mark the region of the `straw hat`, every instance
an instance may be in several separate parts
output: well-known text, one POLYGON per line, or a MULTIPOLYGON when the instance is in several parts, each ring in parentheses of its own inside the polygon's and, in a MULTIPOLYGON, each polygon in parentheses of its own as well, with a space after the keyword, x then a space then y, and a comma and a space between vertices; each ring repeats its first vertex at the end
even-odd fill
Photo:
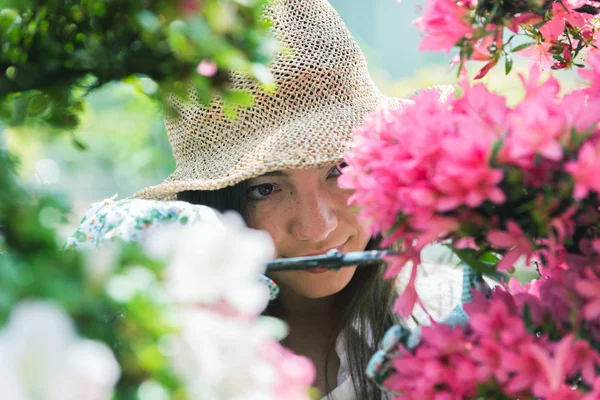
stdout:
POLYGON ((208 107, 199 105, 195 93, 191 95, 191 105, 172 98, 172 102, 180 117, 164 119, 176 163, 176 170, 161 184, 149 187, 137 193, 132 197, 161 200, 173 200, 178 192, 189 190, 214 190, 223 188, 274 170, 315 168, 342 162, 353 128, 361 124, 366 114, 385 107, 398 107, 404 101, 383 96, 375 86, 368 72, 365 57, 338 14, 326 0, 274 0, 266 9, 265 14, 273 22, 273 32, 285 51, 277 55, 269 67, 279 88, 274 92, 267 93, 251 80, 239 75, 233 75, 231 84, 234 88, 249 91, 256 98, 253 106, 239 109, 235 121, 226 116, 218 98, 208 107))

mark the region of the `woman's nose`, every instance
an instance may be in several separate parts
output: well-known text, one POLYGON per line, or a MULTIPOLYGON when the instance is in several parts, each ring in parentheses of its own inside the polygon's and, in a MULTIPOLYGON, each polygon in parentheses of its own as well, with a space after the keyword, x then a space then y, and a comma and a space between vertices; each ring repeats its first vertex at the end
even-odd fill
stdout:
POLYGON ((335 209, 326 196, 304 196, 296 202, 291 223, 291 232, 295 239, 305 241, 324 241, 335 230, 338 224, 338 220, 335 209))

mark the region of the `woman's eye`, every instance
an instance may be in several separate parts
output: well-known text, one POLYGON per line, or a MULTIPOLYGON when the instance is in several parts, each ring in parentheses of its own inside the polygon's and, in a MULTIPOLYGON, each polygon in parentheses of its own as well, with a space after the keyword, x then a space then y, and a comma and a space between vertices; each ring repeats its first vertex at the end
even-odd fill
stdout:
POLYGON ((269 196, 276 190, 276 186, 274 184, 270 184, 262 184, 250 187, 248 190, 248 195, 251 199, 256 200, 262 200, 269 196))
POLYGON ((342 174, 341 169, 343 169, 347 164, 344 162, 342 162, 342 163, 333 167, 330 171, 328 177, 338 177, 342 174))

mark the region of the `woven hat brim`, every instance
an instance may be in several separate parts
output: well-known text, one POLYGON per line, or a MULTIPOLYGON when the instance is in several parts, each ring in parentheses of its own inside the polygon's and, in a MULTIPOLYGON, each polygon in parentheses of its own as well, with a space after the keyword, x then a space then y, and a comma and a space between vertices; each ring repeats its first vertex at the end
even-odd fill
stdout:
POLYGON ((351 138, 353 129, 362 124, 366 115, 384 108, 397 108, 410 100, 388 97, 382 95, 375 99, 356 101, 350 105, 344 105, 309 111, 280 126, 269 128, 260 143, 239 143, 242 150, 238 162, 220 177, 211 178, 195 176, 195 170, 191 169, 184 170, 179 167, 160 184, 148 187, 134 194, 132 198, 155 200, 175 200, 178 192, 193 190, 218 190, 273 171, 287 169, 305 169, 318 168, 339 163, 343 160, 345 152, 348 150, 347 143, 351 138))

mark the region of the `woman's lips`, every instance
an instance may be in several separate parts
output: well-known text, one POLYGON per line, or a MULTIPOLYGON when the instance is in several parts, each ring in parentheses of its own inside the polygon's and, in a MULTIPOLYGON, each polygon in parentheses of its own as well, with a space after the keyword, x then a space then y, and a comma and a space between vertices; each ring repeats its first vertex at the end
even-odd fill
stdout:
MULTIPOLYGON (((334 250, 343 253, 343 249, 348 240, 346 240, 343 244, 337 247, 331 248, 323 252, 291 257, 285 256, 281 256, 281 258, 289 258, 306 257, 323 256, 327 255, 330 251, 334 250)), ((330 271, 330 269, 324 268, 311 268, 309 269, 305 269, 300 271, 307 272, 313 274, 322 274, 330 271)))
MULTIPOLYGON (((343 248, 346 242, 344 242, 344 244, 334 248, 332 248, 324 252, 308 255, 306 256, 319 256, 326 255, 330 252, 332 251, 343 252, 343 248)), ((322 274, 330 271, 330 269, 322 268, 313 268, 309 269, 305 269, 304 271, 312 274, 322 274)))
POLYGON ((343 244, 337 247, 331 248, 323 252, 318 253, 306 254, 299 257, 305 257, 322 256, 327 255, 330 251, 335 250, 336 250, 343 253, 343 249, 346 242, 343 243, 343 244))
POLYGON ((316 268, 312 269, 307 269, 303 271, 313 274, 321 274, 329 271, 329 269, 321 268, 316 268))

